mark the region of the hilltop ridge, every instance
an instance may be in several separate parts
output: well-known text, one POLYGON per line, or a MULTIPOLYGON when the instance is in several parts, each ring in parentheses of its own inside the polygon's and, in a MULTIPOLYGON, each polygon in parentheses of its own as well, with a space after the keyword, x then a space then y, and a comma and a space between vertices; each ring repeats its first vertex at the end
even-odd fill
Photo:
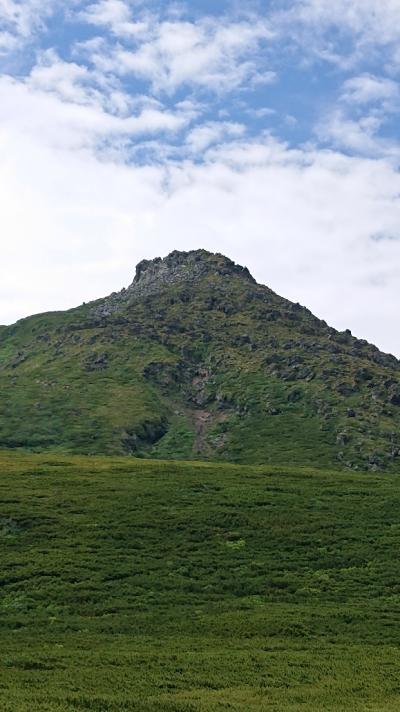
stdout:
POLYGON ((146 287, 148 294, 152 288, 158 289, 162 286, 191 281, 195 281, 208 274, 224 276, 238 275, 254 283, 254 279, 247 268, 238 265, 230 259, 219 253, 212 253, 202 249, 188 251, 173 251, 164 258, 158 257, 151 260, 142 260, 136 267, 135 278, 128 289, 132 292, 144 293, 146 287))
POLYGON ((400 455, 400 361, 365 341, 354 338, 349 331, 338 332, 301 305, 290 302, 254 280, 247 268, 236 264, 229 258, 202 250, 175 251, 163 259, 144 260, 137 265, 133 282, 126 288, 107 297, 65 312, 37 315, 0 330, 0 447, 84 453, 133 454, 147 457, 225 460, 236 462, 334 465, 354 469, 394 469, 400 455))
POLYGON ((227 277, 238 276, 254 284, 257 283, 247 268, 237 264, 227 257, 219 253, 213 253, 203 249, 188 251, 173 251, 163 258, 143 259, 136 266, 134 279, 128 287, 112 294, 103 300, 99 308, 104 314, 109 309, 114 312, 119 306, 121 302, 130 302, 161 292, 169 287, 187 284, 194 284, 199 280, 209 277, 227 277))

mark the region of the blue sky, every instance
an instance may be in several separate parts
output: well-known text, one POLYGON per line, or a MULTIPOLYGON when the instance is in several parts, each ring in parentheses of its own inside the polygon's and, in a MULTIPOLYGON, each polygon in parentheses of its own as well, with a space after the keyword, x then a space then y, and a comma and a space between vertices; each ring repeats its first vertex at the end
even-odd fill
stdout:
POLYGON ((400 337, 396 331, 400 271, 399 86, 400 62, 400 5, 397 0, 282 0, 238 2, 147 2, 139 0, 60 1, 50 0, 0 0, 0 232, 2 244, 0 299, 0 323, 7 323, 35 311, 71 306, 122 287, 131 280, 136 261, 177 249, 205 248, 220 251, 249 266, 256 277, 289 298, 300 301, 338 328, 350 328, 357 334, 400 356, 400 337))

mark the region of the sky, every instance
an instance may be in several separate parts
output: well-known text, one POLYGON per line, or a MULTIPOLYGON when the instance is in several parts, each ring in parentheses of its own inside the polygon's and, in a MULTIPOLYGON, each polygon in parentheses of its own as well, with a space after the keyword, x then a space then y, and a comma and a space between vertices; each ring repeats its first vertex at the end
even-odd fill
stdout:
POLYGON ((68 308, 116 291, 131 283, 137 261, 183 250, 203 248, 226 255, 249 268, 256 279, 291 300, 302 303, 337 329, 347 329, 400 357, 399 317, 400 277, 400 2, 396 0, 218 0, 192 0, 185 2, 126 0, 22 0, 0 0, 0 324, 7 324, 32 313, 68 308))

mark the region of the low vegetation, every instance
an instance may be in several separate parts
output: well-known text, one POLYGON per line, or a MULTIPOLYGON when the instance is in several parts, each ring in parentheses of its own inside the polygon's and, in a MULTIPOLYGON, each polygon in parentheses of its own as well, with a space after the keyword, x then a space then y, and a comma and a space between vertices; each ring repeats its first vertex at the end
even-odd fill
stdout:
POLYGON ((0 456, 1 627, 0 702, 1 712, 58 712, 90 710, 94 712, 247 712, 350 711, 395 712, 400 708, 400 560, 400 480, 396 476, 282 467, 151 461, 129 458, 38 455, 4 452, 0 456))

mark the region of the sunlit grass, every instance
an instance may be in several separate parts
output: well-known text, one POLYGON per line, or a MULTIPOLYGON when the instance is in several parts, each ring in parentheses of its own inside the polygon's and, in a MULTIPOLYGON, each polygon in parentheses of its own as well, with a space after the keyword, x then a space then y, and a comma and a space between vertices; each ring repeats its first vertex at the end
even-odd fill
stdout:
POLYGON ((67 710, 187 712, 274 710, 355 710, 394 711, 400 708, 400 563, 397 556, 400 542, 400 482, 393 476, 376 476, 306 469, 232 466, 206 463, 170 463, 118 458, 43 456, 2 453, 0 457, 1 636, 0 707, 3 712, 63 712, 67 710))

